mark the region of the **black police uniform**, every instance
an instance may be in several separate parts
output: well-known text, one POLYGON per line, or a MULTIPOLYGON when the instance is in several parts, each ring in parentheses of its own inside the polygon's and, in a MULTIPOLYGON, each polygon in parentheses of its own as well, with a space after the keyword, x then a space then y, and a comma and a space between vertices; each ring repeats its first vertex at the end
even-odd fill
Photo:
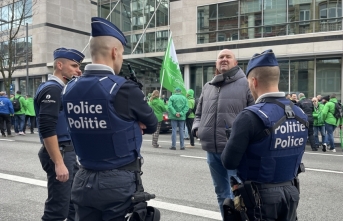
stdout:
POLYGON ((151 134, 156 131, 157 119, 152 110, 144 99, 144 95, 136 83, 114 75, 112 68, 95 64, 86 65, 85 71, 81 77, 75 81, 68 84, 63 95, 63 103, 68 121, 68 125, 82 169, 76 175, 72 190, 72 199, 75 204, 78 220, 101 220, 122 221, 132 205, 131 198, 137 190, 136 175, 131 169, 124 169, 127 165, 135 162, 140 153, 142 134, 137 122, 147 125, 143 132, 151 134), (81 103, 88 108, 80 112, 77 106, 81 103), (87 118, 88 126, 85 122, 78 124, 79 119, 85 120, 87 118), (87 90, 82 90, 85 86, 89 86, 87 90), (99 124, 93 124, 96 118, 99 124), (80 91, 77 95, 73 91, 80 91), (122 124, 126 127, 117 126, 122 124), (89 122, 93 122, 91 126, 89 122), (102 127, 98 126, 102 123, 102 127))
MULTIPOLYGON (((49 81, 53 81, 55 83, 45 86, 48 82, 43 83, 39 88, 34 99, 35 108, 39 132, 43 146, 40 149, 38 154, 42 167, 47 174, 48 186, 48 197, 45 203, 44 214, 41 219, 45 221, 57 220, 59 221, 67 219, 69 221, 75 220, 75 209, 73 204, 71 201, 71 188, 74 175, 78 170, 78 166, 75 153, 70 138, 68 139, 65 135, 63 138, 56 133, 56 128, 59 118, 60 111, 62 111, 61 94, 64 85, 61 80, 54 76, 49 76, 49 81), (59 140, 64 140, 59 143, 60 148, 64 153, 64 158, 63 156, 64 163, 69 172, 69 180, 66 182, 61 182, 56 179, 55 166, 48 153, 45 147, 42 139, 50 137, 56 135, 57 135, 59 140)), ((68 134, 67 127, 65 127, 65 134, 68 134)))
MULTIPOLYGON (((280 173, 273 171, 279 169, 283 165, 276 166, 279 162, 271 163, 279 160, 271 160, 263 166, 272 174, 267 173, 261 174, 259 164, 263 162, 257 155, 253 155, 251 152, 247 152, 250 145, 256 145, 252 148, 262 145, 273 151, 273 147, 268 147, 268 144, 262 143, 264 139, 271 135, 265 134, 266 127, 263 120, 250 110, 244 109, 237 117, 233 125, 230 138, 221 156, 222 162, 225 168, 230 170, 237 169, 238 175, 246 185, 246 181, 251 181, 249 178, 253 177, 252 188, 256 191, 260 198, 260 204, 255 207, 251 207, 247 206, 247 213, 250 221, 259 220, 263 220, 270 221, 274 220, 287 221, 292 221, 296 220, 296 211, 299 200, 299 192, 293 180, 295 171, 280 171, 280 173), (290 177, 287 182, 275 183, 262 182, 265 179, 283 179, 283 176, 290 177), (275 172, 274 178, 273 176, 271 171, 275 172), (250 161, 246 160, 250 157, 250 161)), ((271 95, 273 100, 283 101, 285 103, 290 101, 284 98, 284 93, 271 95)), ((294 156, 300 161, 305 144, 303 144, 298 155, 294 156)), ((304 140, 303 143, 306 143, 306 138, 307 130, 299 136, 304 140)), ((269 145, 275 145, 275 142, 268 141, 269 145)), ((249 203, 244 199, 246 206, 249 203)), ((305 118, 307 116, 299 114, 305 118)), ((286 158, 281 159, 285 160, 286 158)))

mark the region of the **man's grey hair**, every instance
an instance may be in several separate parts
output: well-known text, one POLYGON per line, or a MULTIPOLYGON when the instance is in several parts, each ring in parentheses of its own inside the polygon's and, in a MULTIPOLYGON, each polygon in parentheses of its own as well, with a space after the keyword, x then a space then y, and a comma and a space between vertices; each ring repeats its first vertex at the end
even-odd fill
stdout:
POLYGON ((303 97, 305 97, 304 93, 299 93, 298 98, 299 96, 299 99, 303 97))

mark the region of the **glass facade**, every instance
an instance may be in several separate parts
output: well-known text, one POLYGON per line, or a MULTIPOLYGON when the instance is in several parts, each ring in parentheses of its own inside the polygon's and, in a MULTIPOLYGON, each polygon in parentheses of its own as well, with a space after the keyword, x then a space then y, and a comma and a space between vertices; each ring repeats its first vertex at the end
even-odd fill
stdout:
POLYGON ((335 31, 342 30, 342 0, 240 0, 197 7, 197 44, 217 42, 271 37, 319 32, 335 31))
MULTIPOLYGON (((336 94, 338 99, 342 99, 341 89, 342 71, 342 57, 324 58, 316 58, 312 57, 306 59, 300 58, 282 59, 278 60, 280 71, 280 75, 279 90, 286 93, 304 93, 306 97, 310 98, 319 94, 324 96, 334 93, 336 94)), ((215 68, 213 64, 205 64, 201 65, 190 65, 190 86, 195 92, 195 97, 199 97, 201 93, 202 87, 204 84, 212 79, 215 71, 215 68)), ((239 66, 245 71, 248 61, 239 61, 239 66)))
POLYGON ((32 0, 21 0, 14 3, 15 4, 11 4, 1 7, 0 8, 0 31, 4 31, 9 29, 10 27, 10 21, 15 29, 20 21, 21 17, 22 19, 21 25, 24 26, 26 23, 31 24, 32 22, 32 0), (13 20, 12 19, 12 13, 14 13, 13 20))
POLYGON ((39 77, 29 77, 28 89, 27 91, 26 84, 26 78, 19 78, 19 90, 21 91, 22 95, 26 95, 25 96, 29 94, 29 96, 30 94, 33 98, 38 87, 42 82, 42 76, 37 76, 39 77))
MULTIPOLYGON (((3 57, 3 66, 5 67, 9 65, 9 52, 12 51, 15 56, 13 57, 12 58, 12 64, 16 64, 21 65, 25 62, 26 62, 26 37, 22 38, 15 39, 12 43, 11 49, 8 41, 2 42, 0 42, 0 52, 3 57)), ((28 61, 32 63, 32 36, 28 36, 28 61)))
POLYGON ((98 0, 98 13, 100 17, 106 18, 114 7, 114 9, 108 18, 108 19, 123 31, 128 41, 128 43, 125 49, 125 54, 129 54, 133 53, 138 54, 165 51, 169 34, 169 5, 168 1, 156 0, 124 0, 120 1, 110 0, 98 0), (156 31, 157 26, 160 31, 156 31), (144 28, 146 31, 144 34, 144 28), (154 15, 155 9, 156 13, 154 15))

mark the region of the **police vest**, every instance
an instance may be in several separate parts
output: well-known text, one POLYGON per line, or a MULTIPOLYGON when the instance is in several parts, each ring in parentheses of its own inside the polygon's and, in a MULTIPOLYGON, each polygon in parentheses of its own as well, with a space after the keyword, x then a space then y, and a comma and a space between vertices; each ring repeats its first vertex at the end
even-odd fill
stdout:
POLYGON ((140 154, 140 150, 142 142, 142 135, 140 127, 137 121, 121 119, 117 114, 114 105, 117 93, 126 81, 124 78, 114 75, 108 71, 85 71, 82 76, 69 82, 63 92, 62 101, 68 124, 69 130, 76 153, 82 166, 88 169, 97 170, 105 170, 118 168, 134 161, 140 154))
MULTIPOLYGON (((58 140, 59 143, 72 141, 71 140, 71 138, 69 134, 65 115, 62 109, 62 107, 59 112, 58 119, 56 127, 56 132, 58 140)), ((63 87, 61 84, 54 80, 48 80, 47 82, 43 82, 38 88, 34 99, 34 105, 37 118, 37 127, 39 128, 40 117, 39 113, 40 107, 40 103, 37 103, 37 99, 39 95, 40 92, 45 88, 51 86, 56 86, 60 88, 62 93, 63 87)), ((43 139, 40 133, 39 132, 40 139, 42 144, 43 144, 43 139)), ((44 99, 49 100, 49 98, 41 98, 44 99)))
POLYGON ((308 127, 307 117, 301 109, 285 98, 274 99, 264 103, 260 103, 244 108, 256 114, 263 122, 267 129, 263 131, 260 141, 254 143, 250 143, 243 157, 237 170, 239 177, 244 181, 252 181, 262 183, 279 183, 289 181, 295 178, 304 153, 307 140, 308 132, 307 125, 308 127))

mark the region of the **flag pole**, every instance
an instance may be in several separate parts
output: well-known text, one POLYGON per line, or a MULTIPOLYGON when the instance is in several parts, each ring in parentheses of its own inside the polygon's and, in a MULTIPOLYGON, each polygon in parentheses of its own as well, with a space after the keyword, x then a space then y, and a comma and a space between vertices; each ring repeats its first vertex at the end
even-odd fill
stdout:
POLYGON ((163 67, 162 80, 161 81, 160 92, 160 96, 159 96, 161 99, 162 91, 162 86, 164 78, 164 74, 165 70, 163 67))
MULTIPOLYGON (((162 66, 162 67, 164 67, 166 59, 165 58, 167 53, 169 53, 170 39, 171 41, 172 32, 170 32, 170 35, 168 41, 167 48, 164 59, 162 66)), ((162 79, 161 79, 160 94, 160 99, 162 95, 162 90, 163 86, 162 86, 163 84, 165 69, 163 68, 162 79)))

